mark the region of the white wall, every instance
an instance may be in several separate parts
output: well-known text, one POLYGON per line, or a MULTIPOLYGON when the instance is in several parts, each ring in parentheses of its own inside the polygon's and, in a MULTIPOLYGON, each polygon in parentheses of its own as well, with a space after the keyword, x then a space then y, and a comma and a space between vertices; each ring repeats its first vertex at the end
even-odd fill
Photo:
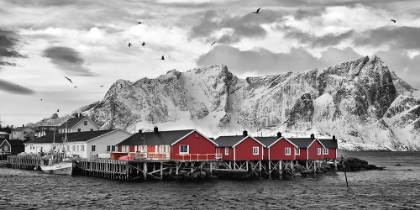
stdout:
MULTIPOLYGON (((96 155, 108 153, 112 153, 108 151, 107 150, 107 146, 117 145, 119 143, 132 135, 132 134, 122 130, 117 130, 107 135, 97 139, 90 141, 87 142, 88 147, 87 156, 88 158, 92 155, 96 155), (95 145, 95 151, 91 151, 92 147, 92 145, 95 145)), ((114 148, 117 149, 117 147, 114 148)))
MULTIPOLYGON (((99 128, 93 121, 86 117, 85 118, 81 118, 81 120, 71 128, 68 128, 68 132, 78 132, 79 127, 82 131, 90 131, 92 129, 94 131, 98 130, 99 128), (87 124, 87 125, 84 124, 85 120, 87 124)), ((64 133, 66 129, 64 128, 59 130, 60 133, 64 133)))

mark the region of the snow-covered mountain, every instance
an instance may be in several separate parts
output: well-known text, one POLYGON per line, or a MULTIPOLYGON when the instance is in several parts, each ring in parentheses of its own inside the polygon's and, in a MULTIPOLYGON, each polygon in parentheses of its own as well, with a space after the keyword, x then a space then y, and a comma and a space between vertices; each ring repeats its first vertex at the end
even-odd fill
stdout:
POLYGON ((83 111, 104 128, 109 128, 111 125, 133 131, 140 129, 150 130, 156 125, 162 130, 189 128, 196 128, 212 138, 221 135, 240 134, 245 128, 252 135, 274 136, 279 130, 285 137, 308 136, 314 132, 316 136, 327 137, 335 136, 340 140, 339 148, 352 150, 375 149, 398 150, 420 150, 420 99, 412 96, 415 89, 399 78, 375 55, 339 64, 322 70, 317 69, 301 72, 290 72, 282 74, 259 77, 238 78, 229 71, 227 66, 212 66, 196 68, 186 72, 171 71, 154 79, 143 78, 133 83, 125 80, 118 80, 109 90, 102 101, 83 111))

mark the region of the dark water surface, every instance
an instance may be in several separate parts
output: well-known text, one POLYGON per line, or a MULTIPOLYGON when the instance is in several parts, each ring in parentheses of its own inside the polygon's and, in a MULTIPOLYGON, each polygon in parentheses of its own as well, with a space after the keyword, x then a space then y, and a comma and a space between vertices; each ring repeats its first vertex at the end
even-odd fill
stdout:
POLYGON ((129 183, 89 177, 75 176, 61 176, 44 174, 34 171, 0 168, 0 209, 131 209, 277 209, 420 209, 420 152, 343 152, 339 154, 357 157, 366 160, 371 164, 388 167, 383 171, 371 171, 351 172, 347 173, 350 189, 347 189, 343 171, 333 175, 321 175, 311 178, 302 178, 298 176, 291 180, 267 180, 247 181, 211 180, 198 182, 176 181, 162 181, 129 183))

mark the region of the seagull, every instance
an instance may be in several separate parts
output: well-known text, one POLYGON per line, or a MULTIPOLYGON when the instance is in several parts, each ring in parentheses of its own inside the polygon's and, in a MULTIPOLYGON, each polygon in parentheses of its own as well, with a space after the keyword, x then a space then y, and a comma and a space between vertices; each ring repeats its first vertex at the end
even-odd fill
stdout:
POLYGON ((41 101, 43 100, 41 99, 40 99, 41 101))
POLYGON ((161 60, 165 60, 164 55, 161 57, 161 60))
POLYGON ((145 46, 146 45, 144 41, 142 44, 142 46, 145 46))
POLYGON ((59 112, 59 109, 57 109, 57 112, 59 112))
POLYGON ((103 85, 99 86, 102 87, 103 87, 103 85))
POLYGON ((215 43, 216 45, 216 41, 215 41, 211 44, 212 47, 215 43))
POLYGON ((128 47, 131 47, 131 43, 130 44, 129 42, 128 47))
POLYGON ((72 80, 69 78, 65 76, 66 79, 72 83, 72 80))
POLYGON ((395 19, 391 19, 392 22, 396 23, 396 20, 395 19))
POLYGON ((138 22, 138 24, 142 24, 142 22, 138 22))
POLYGON ((77 86, 74 86, 74 88, 77 88, 77 86))
POLYGON ((262 8, 259 8, 255 11, 257 12, 252 12, 258 14, 259 14, 259 10, 262 8))

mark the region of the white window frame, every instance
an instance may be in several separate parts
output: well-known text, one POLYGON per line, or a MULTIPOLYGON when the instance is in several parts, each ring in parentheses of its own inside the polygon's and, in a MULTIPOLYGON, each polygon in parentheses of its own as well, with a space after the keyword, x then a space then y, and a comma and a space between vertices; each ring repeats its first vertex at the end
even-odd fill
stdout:
POLYGON ((4 151, 10 151, 9 145, 5 145, 4 147, 4 151))
POLYGON ((96 145, 91 145, 91 151, 94 152, 96 151, 96 145))
POLYGON ((81 151, 85 152, 83 151, 85 151, 84 145, 81 145, 81 151))
POLYGON ((328 148, 324 148, 323 150, 323 154, 328 154, 329 151, 328 148))
POLYGON ((295 150, 295 154, 298 155, 300 155, 300 148, 296 148, 295 150))
POLYGON ((259 155, 259 147, 253 147, 253 151, 252 149, 253 152, 253 155, 259 155))
POLYGON ((189 154, 189 145, 180 145, 179 148, 179 154, 189 154), (182 147, 186 147, 186 152, 182 152, 182 147))
POLYGON ((225 147, 225 155, 229 155, 229 147, 225 147))
POLYGON ((159 153, 163 153, 166 152, 166 147, 164 145, 160 145, 159 148, 159 153))
POLYGON ((317 155, 321 155, 322 153, 322 152, 321 148, 317 148, 317 155))
POLYGON ((290 156, 291 154, 291 148, 290 147, 286 147, 285 150, 285 155, 290 156))

